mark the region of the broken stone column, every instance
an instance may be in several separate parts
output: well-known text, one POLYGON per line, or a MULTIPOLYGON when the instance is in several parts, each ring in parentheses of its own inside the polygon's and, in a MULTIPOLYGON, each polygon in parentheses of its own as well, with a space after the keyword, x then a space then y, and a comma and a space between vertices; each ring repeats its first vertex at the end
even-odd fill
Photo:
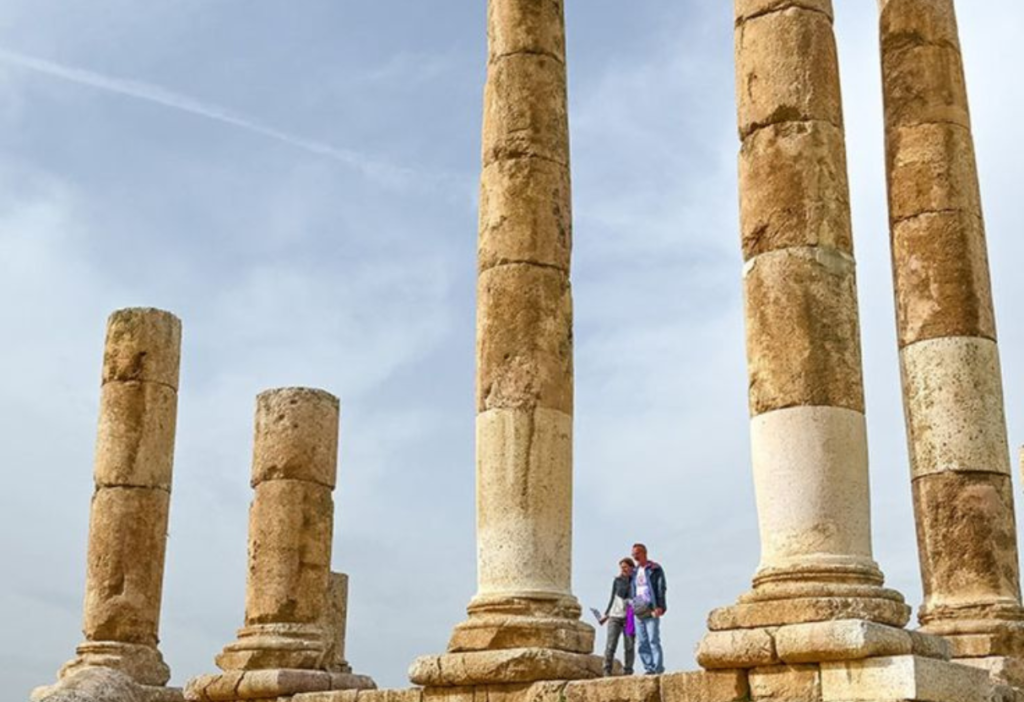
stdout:
POLYGON ((375 687, 369 678, 331 670, 329 615, 330 562, 333 531, 333 496, 336 478, 339 402, 335 396, 318 389, 285 388, 265 391, 257 397, 252 475, 254 494, 249 516, 249 560, 244 627, 238 631, 238 639, 224 648, 215 661, 225 674, 204 676, 189 681, 185 693, 188 700, 222 700, 265 699, 305 692, 375 687))
POLYGON ((570 271, 571 211, 564 17, 563 0, 490 0, 488 8, 489 62, 485 87, 477 298, 477 592, 468 605, 468 619, 455 628, 448 647, 449 657, 419 659, 409 674, 415 683, 444 685, 507 682, 491 660, 516 669, 522 681, 600 676, 600 659, 591 656, 595 631, 579 620, 580 608, 571 588, 573 359, 570 271), (461 672, 449 676, 444 666, 461 672))
MULTIPOLYGON (((984 229, 967 97, 953 0, 881 0, 880 9, 891 239, 901 366, 919 550, 925 600, 918 614, 923 631, 949 636, 956 660, 1021 656, 1024 651, 1024 614, 1022 610, 1014 507, 1001 378, 984 229)), ((1024 662, 1015 663, 1021 673, 1014 682, 1024 684, 1024 662)))
POLYGON ((703 665, 711 662, 708 653, 734 638, 730 631, 839 619, 861 619, 901 628, 910 614, 899 593, 883 588, 883 576, 872 556, 867 453, 857 299, 838 67, 830 0, 781 3, 776 0, 736 0, 736 50, 739 129, 742 145, 739 160, 752 453, 762 557, 750 591, 737 605, 714 611, 709 618, 710 633, 697 657, 703 665))
POLYGON ((325 615, 325 626, 327 646, 325 655, 326 669, 333 672, 351 673, 352 669, 345 657, 348 591, 348 574, 332 572, 329 578, 327 600, 327 611, 325 615))
MULTIPOLYGON (((124 674, 134 684, 145 688, 138 691, 141 699, 158 696, 162 699, 180 698, 180 691, 164 688, 171 674, 158 648, 165 550, 167 537, 175 435, 181 338, 181 322, 171 313, 154 309, 123 309, 112 314, 108 321, 103 361, 99 424, 94 465, 95 490, 91 504, 84 613, 84 642, 77 647, 77 656, 60 670, 58 686, 37 690, 34 698, 45 699, 86 669, 112 669, 124 674)), ((89 673, 93 681, 103 672, 89 673)))

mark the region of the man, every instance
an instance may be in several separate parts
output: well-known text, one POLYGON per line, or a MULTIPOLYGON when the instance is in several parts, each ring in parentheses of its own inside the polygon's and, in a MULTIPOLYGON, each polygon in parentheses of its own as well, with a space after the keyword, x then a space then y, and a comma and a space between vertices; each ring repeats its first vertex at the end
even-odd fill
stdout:
POLYGON ((602 625, 608 623, 607 637, 603 668, 605 677, 613 674, 614 659, 620 634, 623 638, 624 654, 624 673, 632 676, 635 654, 635 625, 631 606, 629 602, 634 563, 630 558, 623 558, 619 563, 620 573, 613 581, 610 600, 603 617, 598 621, 602 625))
POLYGON ((664 571, 660 565, 648 559, 646 545, 637 542, 632 549, 632 555, 636 563, 631 585, 631 597, 634 609, 640 657, 645 669, 645 674, 659 674, 664 672, 663 654, 660 641, 660 620, 667 610, 666 592, 667 586, 664 571))

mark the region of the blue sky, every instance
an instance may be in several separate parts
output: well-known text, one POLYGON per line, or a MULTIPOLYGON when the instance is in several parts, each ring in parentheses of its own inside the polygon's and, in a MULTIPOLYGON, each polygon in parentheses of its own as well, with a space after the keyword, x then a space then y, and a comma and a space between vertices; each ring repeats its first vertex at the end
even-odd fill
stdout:
MULTIPOLYGON (((475 588, 473 493, 473 326, 477 183, 485 40, 485 2, 191 0, 9 0, 0 9, 0 330, 0 412, 6 468, 0 498, 0 681, 20 694, 49 681, 80 640, 85 551, 104 321, 114 308, 147 304, 173 310, 184 322, 182 385, 161 643, 176 682, 213 669, 213 657, 242 624, 251 429, 255 394, 268 387, 305 384, 326 388, 343 398, 334 559, 351 577, 348 658, 382 685, 401 686, 413 656, 441 651, 475 588)), ((575 224, 576 388, 574 590, 585 605, 603 606, 616 560, 641 539, 669 572, 671 612, 663 631, 670 669, 690 668, 707 611, 745 591, 756 565, 758 544, 749 466, 737 210, 731 8, 725 0, 689 0, 683 3, 569 0, 568 15, 575 224)), ((857 248, 872 471, 875 552, 890 582, 916 604, 920 597, 898 376, 888 252, 875 3, 836 2, 857 248)), ((986 211, 1012 446, 1024 440, 1024 319, 1013 307, 1024 295, 1019 125, 1024 87, 1011 76, 1021 61, 1024 5, 994 0, 961 5, 961 25, 986 211)))

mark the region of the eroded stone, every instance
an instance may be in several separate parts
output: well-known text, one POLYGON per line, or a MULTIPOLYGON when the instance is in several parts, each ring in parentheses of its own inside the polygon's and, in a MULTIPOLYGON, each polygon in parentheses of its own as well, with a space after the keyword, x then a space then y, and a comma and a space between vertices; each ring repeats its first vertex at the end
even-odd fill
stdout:
POLYGON ((938 124, 922 124, 891 129, 889 133, 887 153, 889 180, 890 219, 894 222, 931 212, 960 211, 981 218, 981 209, 973 142, 970 131, 960 126, 942 123, 938 124))
POLYGON ((697 661, 704 669, 741 669, 772 665, 779 662, 772 633, 766 629, 734 629, 726 631, 711 631, 702 638, 697 650, 697 661))
POLYGON ((820 668, 815 665, 776 665, 767 667, 752 669, 749 674, 750 698, 759 702, 821 702, 821 677, 820 668))
POLYGON ((339 418, 339 401, 335 396, 321 390, 309 388, 281 388, 262 392, 257 397, 254 446, 251 485, 255 487, 262 482, 272 480, 296 480, 312 482, 334 489, 336 483, 339 418))
POLYGON ((547 0, 543 2, 520 2, 513 0, 497 0, 488 3, 488 41, 491 61, 507 55, 524 53, 545 54, 564 62, 565 52, 564 0, 547 0))
POLYGON ((115 311, 108 320, 104 352, 102 377, 103 383, 114 381, 140 381, 161 383, 177 389, 179 373, 181 337, 181 321, 170 312, 149 308, 129 308, 115 311))

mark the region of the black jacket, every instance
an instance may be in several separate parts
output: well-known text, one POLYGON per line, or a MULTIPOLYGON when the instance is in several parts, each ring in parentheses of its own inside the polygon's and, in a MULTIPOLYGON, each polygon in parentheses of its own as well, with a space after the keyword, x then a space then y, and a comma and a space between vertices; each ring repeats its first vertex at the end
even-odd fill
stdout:
MULTIPOLYGON (((667 585, 666 579, 664 571, 660 565, 652 561, 648 561, 644 567, 649 588, 652 595, 652 604, 655 609, 667 610, 667 601, 666 597, 667 585)), ((632 579, 630 589, 630 596, 635 598, 636 592, 636 573, 639 569, 639 566, 632 579)))

